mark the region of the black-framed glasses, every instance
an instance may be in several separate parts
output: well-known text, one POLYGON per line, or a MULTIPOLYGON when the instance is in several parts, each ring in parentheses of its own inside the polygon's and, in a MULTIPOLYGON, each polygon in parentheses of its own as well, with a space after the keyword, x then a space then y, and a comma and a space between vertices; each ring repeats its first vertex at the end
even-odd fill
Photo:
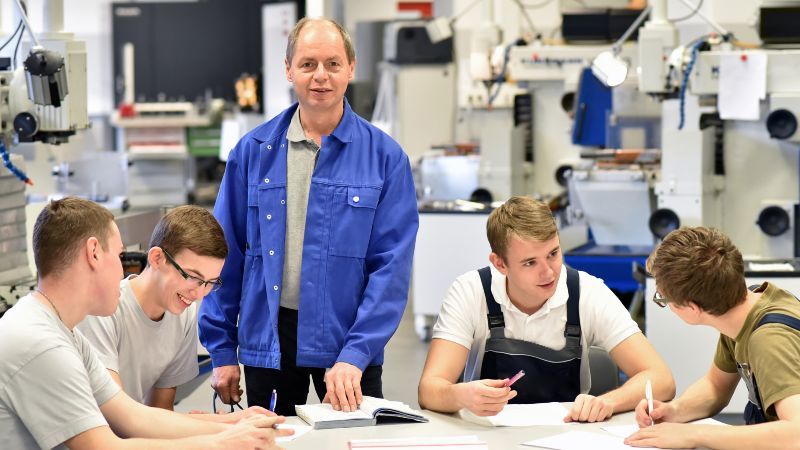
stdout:
MULTIPOLYGON (((212 401, 212 410, 214 414, 217 414, 217 401, 219 397, 217 392, 215 391, 214 390, 212 401)), ((235 412, 235 411, 234 407, 238 407, 241 410, 245 409, 237 402, 235 402, 231 399, 230 407, 230 411, 231 413, 235 412)))
POLYGON ((667 305, 667 300, 661 293, 656 290, 653 296, 652 301, 660 307, 664 309, 667 305))
POLYGON ((182 277, 186 280, 190 280, 195 283, 201 288, 206 289, 210 286, 210 291, 215 291, 219 289, 222 285, 222 281, 220 279, 206 280, 193 276, 187 273, 174 259, 166 250, 162 249, 162 251, 167 259, 178 271, 182 277))

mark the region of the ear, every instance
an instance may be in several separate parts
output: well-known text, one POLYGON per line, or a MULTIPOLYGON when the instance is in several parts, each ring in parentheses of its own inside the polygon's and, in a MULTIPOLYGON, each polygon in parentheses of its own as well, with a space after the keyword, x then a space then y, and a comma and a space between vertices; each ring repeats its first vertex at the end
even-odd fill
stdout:
POLYGON ((504 275, 507 275, 508 271, 506 264, 501 256, 493 252, 489 255, 489 259, 496 269, 504 275))
POLYGON ((285 71, 286 77, 289 82, 293 82, 292 74, 291 73, 290 69, 290 65, 289 61, 285 59, 284 61, 285 67, 285 71))
POLYGON ((91 237, 86 240, 85 247, 85 254, 89 265, 93 270, 97 270, 100 266, 100 261, 99 256, 102 251, 100 243, 96 237, 91 237))
POLYGON ((154 269, 158 269, 159 267, 166 259, 163 253, 163 250, 159 247, 153 246, 147 253, 147 257, 148 265, 154 269))
POLYGON ((699 317, 706 312, 698 305, 694 302, 690 301, 686 303, 685 308, 686 308, 691 311, 691 312, 694 316, 699 317))

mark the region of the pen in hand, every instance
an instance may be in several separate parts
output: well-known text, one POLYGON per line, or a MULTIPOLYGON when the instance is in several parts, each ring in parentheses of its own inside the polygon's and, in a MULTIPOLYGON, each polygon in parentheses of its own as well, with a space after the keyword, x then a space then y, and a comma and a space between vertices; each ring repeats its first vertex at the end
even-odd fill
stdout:
POLYGON ((647 402, 648 412, 648 416, 650 419, 650 424, 654 426, 654 422, 651 415, 653 408, 653 399, 652 384, 650 380, 648 379, 645 386, 645 395, 647 402))
POLYGON ((504 387, 509 387, 512 385, 523 376, 525 375, 525 374, 524 370, 521 370, 515 375, 504 383, 504 387))
POLYGON ((274 413, 276 408, 277 400, 277 394, 276 389, 273 389, 272 392, 269 406, 269 410, 274 413))

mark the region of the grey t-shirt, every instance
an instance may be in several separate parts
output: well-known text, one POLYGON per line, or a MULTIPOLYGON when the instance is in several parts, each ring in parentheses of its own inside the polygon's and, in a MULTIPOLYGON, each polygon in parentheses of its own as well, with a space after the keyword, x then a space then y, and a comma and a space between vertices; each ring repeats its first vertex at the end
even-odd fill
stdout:
POLYGON ((313 140, 307 137, 302 127, 298 107, 287 130, 288 149, 287 156, 287 195, 286 228, 282 285, 280 300, 280 306, 297 310, 299 306, 299 290, 306 217, 311 180, 320 149, 313 140))
POLYGON ((0 319, 0 449, 37 449, 66 448, 62 442, 90 429, 108 425, 99 407, 120 392, 85 337, 77 329, 73 334, 58 318, 54 312, 31 296, 24 297, 0 319))
POLYGON ((145 314, 135 296, 130 284, 133 276, 120 282, 120 302, 115 314, 107 317, 88 316, 77 326, 95 348, 105 367, 119 374, 125 392, 136 401, 145 403, 153 388, 172 388, 189 381, 198 375, 197 350, 197 308, 195 302, 181 314, 177 316, 167 312, 160 321, 153 321, 145 314))

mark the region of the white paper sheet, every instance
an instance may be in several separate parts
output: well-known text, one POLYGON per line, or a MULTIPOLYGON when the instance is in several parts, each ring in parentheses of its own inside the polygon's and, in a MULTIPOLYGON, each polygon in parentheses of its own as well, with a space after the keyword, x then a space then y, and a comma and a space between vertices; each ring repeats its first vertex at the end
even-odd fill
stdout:
POLYGON ((723 54, 720 58, 718 97, 718 110, 722 119, 731 120, 758 120, 760 116, 760 100, 766 97, 766 87, 767 55, 762 52, 749 51, 739 53, 723 54))
POLYGON ((494 416, 486 417, 477 416, 465 409, 459 411, 460 417, 465 420, 487 426, 505 426, 518 427, 542 425, 565 425, 563 418, 570 412, 560 403, 542 403, 540 404, 512 404, 506 405, 500 413, 494 416))
MULTIPOLYGON (((623 438, 595 433, 579 431, 570 431, 557 435, 525 442, 521 445, 536 447, 541 447, 556 450, 570 450, 581 449, 604 450, 629 450, 634 448, 624 444, 623 438)), ((648 449, 643 446, 638 449, 648 449)))
POLYGON ((290 429, 294 430, 294 434, 287 436, 276 437, 276 442, 280 443, 283 442, 288 442, 294 440, 310 431, 313 427, 306 425, 288 424, 284 423, 277 426, 278 429, 290 429))
MULTIPOLYGON (((638 424, 627 424, 629 425, 607 426, 600 427, 604 430, 615 436, 625 438, 639 430, 638 424)), ((726 426, 728 425, 712 418, 707 418, 691 422, 693 424, 715 425, 726 426)))

